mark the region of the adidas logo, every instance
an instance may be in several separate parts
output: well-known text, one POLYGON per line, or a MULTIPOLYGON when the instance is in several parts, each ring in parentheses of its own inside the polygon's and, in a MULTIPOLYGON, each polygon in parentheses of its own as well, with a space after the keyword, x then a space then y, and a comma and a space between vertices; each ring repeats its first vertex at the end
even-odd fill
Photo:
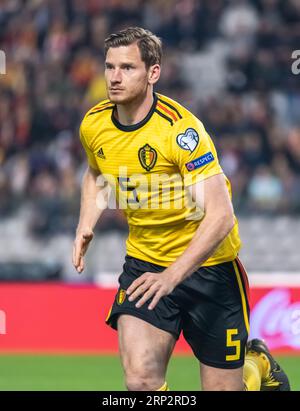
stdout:
POLYGON ((104 154, 104 152, 102 148, 101 147, 97 153, 97 156, 103 159, 107 159, 106 158, 104 154))

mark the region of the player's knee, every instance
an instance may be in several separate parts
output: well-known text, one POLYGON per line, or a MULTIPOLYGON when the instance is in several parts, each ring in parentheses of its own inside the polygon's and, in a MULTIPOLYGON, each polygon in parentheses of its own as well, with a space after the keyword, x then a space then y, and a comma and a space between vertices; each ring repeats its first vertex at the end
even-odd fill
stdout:
POLYGON ((126 379, 126 386, 129 391, 155 391, 159 389, 163 384, 163 377, 162 379, 158 379, 151 377, 143 375, 137 375, 135 376, 127 376, 126 379))
POLYGON ((150 352, 144 352, 142 357, 138 355, 133 359, 131 356, 123 358, 123 363, 125 374, 125 382, 128 390, 133 391, 154 391, 160 388, 164 384, 165 380, 164 372, 164 368, 150 352))
POLYGON ((132 368, 125 370, 125 380, 128 391, 154 391, 160 388, 164 382, 164 376, 159 376, 155 369, 150 367, 142 366, 144 367, 132 368))

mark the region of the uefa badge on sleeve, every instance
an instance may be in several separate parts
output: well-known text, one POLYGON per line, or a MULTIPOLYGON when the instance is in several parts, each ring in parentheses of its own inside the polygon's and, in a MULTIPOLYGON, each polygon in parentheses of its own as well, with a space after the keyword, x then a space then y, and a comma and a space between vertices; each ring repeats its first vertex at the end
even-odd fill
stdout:
POLYGON ((178 135, 176 139, 177 143, 179 147, 190 152, 191 153, 195 150, 198 145, 199 141, 199 136, 196 130, 192 128, 188 128, 185 132, 178 135))

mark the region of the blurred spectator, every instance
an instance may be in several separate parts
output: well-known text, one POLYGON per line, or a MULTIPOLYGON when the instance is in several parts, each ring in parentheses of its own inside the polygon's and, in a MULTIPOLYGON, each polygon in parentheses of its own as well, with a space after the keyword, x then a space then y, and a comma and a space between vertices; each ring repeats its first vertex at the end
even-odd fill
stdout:
POLYGON ((256 169, 255 173, 250 181, 249 188, 249 208, 255 211, 275 211, 280 205, 281 200, 283 193, 283 187, 282 183, 279 178, 274 175, 268 167, 264 166, 261 166, 256 169))

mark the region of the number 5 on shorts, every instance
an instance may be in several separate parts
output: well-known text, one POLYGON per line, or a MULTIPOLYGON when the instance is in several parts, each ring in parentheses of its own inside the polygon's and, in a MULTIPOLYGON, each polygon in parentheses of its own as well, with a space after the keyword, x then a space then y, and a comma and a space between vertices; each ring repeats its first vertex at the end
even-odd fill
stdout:
POLYGON ((233 336, 238 334, 238 329, 227 329, 226 346, 229 347, 234 347, 237 349, 236 350, 235 354, 231 355, 226 355, 226 361, 230 361, 239 360, 240 358, 240 340, 235 340, 235 342, 232 338, 233 336))

